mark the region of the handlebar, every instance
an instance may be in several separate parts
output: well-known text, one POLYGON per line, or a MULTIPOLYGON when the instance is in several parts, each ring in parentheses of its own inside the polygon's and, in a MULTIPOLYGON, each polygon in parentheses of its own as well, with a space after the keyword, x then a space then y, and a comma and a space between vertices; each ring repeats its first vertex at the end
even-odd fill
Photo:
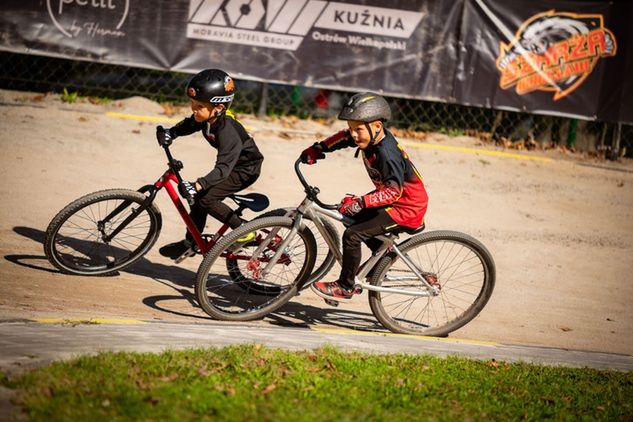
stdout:
POLYGON ((300 181, 303 186, 308 198, 312 200, 321 207, 325 209, 332 210, 338 209, 338 205, 326 204, 318 199, 318 195, 320 191, 318 187, 314 187, 309 185, 300 170, 299 165, 302 163, 300 158, 296 160, 294 167, 295 172, 300 181))
POLYGON ((179 171, 183 169, 184 167, 183 163, 181 161, 174 159, 170 151, 169 146, 165 145, 164 144, 163 148, 165 151, 168 161, 168 165, 170 169, 174 172, 179 183, 183 182, 179 172, 179 171))
POLYGON ((179 172, 184 168, 183 163, 179 160, 175 159, 172 155, 170 151, 169 146, 163 145, 168 161, 168 165, 170 169, 174 174, 178 182, 178 190, 181 196, 186 199, 190 206, 194 205, 195 201, 193 197, 186 189, 182 188, 182 184, 183 180, 179 172))

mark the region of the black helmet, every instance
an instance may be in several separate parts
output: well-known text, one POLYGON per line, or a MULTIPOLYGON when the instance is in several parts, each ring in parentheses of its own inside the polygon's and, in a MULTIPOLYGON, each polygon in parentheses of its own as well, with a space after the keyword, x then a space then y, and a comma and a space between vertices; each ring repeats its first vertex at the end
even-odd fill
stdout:
POLYGON ((189 82, 187 86, 186 93, 191 98, 203 102, 209 102, 213 104, 224 104, 228 109, 234 97, 235 87, 233 80, 227 73, 219 69, 206 69, 195 75, 189 82))
POLYGON ((345 105, 337 117, 342 120, 350 120, 363 122, 367 123, 379 120, 384 122, 391 119, 391 110, 386 100, 381 96, 377 94, 369 92, 358 93, 352 96, 345 105))

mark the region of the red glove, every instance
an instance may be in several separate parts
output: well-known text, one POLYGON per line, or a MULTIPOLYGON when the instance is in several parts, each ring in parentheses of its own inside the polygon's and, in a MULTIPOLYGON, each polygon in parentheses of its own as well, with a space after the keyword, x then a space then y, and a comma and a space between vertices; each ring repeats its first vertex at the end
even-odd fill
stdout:
POLYGON ((325 158, 325 153, 324 155, 322 146, 318 143, 314 143, 312 146, 306 149, 302 152, 300 156, 301 162, 306 164, 311 165, 316 163, 318 159, 322 159, 325 158))
POLYGON ((358 197, 353 195, 349 195, 344 197, 341 201, 339 205, 338 210, 341 214, 351 217, 359 212, 365 207, 364 202, 362 197, 358 197))

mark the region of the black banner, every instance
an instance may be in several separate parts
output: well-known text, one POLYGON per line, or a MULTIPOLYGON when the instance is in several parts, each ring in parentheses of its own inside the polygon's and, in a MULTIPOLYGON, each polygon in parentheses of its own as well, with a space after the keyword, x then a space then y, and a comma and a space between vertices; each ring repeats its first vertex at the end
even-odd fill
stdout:
POLYGON ((575 117, 633 123, 633 78, 625 76, 633 74, 633 35, 629 22, 633 9, 630 2, 547 0, 447 0, 351 1, 341 2, 318 0, 175 0, 167 2, 142 2, 138 0, 4 0, 0 8, 0 50, 195 73, 202 68, 221 67, 237 78, 355 91, 371 90, 394 96, 575 117))

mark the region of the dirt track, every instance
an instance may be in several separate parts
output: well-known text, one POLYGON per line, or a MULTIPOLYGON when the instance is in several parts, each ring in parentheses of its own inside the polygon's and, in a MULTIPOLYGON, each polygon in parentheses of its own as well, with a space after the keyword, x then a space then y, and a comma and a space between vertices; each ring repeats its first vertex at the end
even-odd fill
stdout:
MULTIPOLYGON (((491 250, 497 265, 497 285, 491 300, 479 317, 451 337, 633 354, 633 163, 599 162, 554 151, 523 153, 526 159, 490 155, 496 148, 479 144, 475 139, 434 135, 422 142, 401 138, 425 178, 431 200, 427 220, 428 230, 455 229, 476 236, 491 250)), ((61 103, 56 95, 38 99, 35 94, 0 91, 0 162, 5 182, 0 188, 3 200, 0 218, 0 319, 43 317, 114 318, 203 321, 208 317, 194 305, 192 286, 199 257, 177 266, 158 255, 156 247, 136 266, 116 277, 94 278, 69 276, 56 273, 44 258, 41 244, 48 221, 67 203, 84 194, 109 187, 136 188, 156 180, 165 169, 165 157, 153 138, 156 123, 112 116, 108 112, 157 117, 170 124, 160 105, 137 97, 104 105, 61 103)), ((303 196, 292 170, 292 163, 305 146, 343 125, 336 122, 330 127, 303 121, 279 122, 241 116, 266 157, 262 176, 253 188, 271 197, 271 208, 295 205, 303 196)), ((256 324, 322 324, 352 328, 371 327, 375 322, 363 297, 347 307, 331 308, 309 292, 276 314, 256 324)), ((320 186, 326 200, 334 202, 347 192, 362 193, 372 188, 363 168, 351 151, 329 155, 328 159, 308 169, 309 180, 320 186)), ((198 136, 178 139, 173 154, 185 163, 184 176, 192 179, 210 170, 215 152, 198 136)), ((165 195, 158 198, 164 221, 159 245, 178 239, 183 235, 182 223, 165 195)))

